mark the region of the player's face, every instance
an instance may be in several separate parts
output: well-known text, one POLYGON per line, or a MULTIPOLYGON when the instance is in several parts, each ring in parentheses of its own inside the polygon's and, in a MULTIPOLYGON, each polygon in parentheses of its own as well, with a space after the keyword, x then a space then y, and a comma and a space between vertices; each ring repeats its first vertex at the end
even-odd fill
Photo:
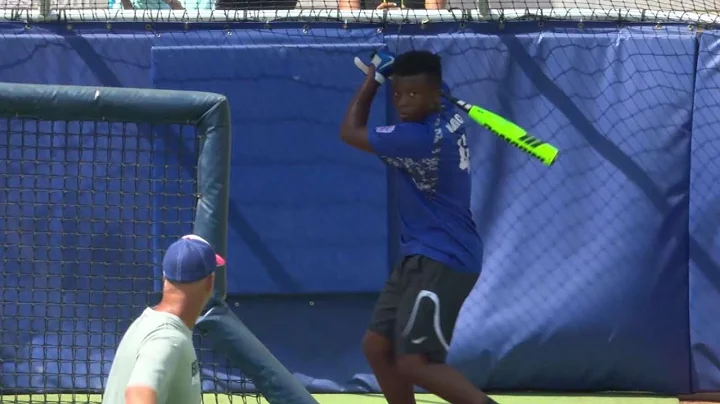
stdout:
POLYGON ((420 74, 412 76, 393 76, 392 84, 393 98, 393 103, 402 122, 416 122, 423 121, 428 115, 438 111, 440 104, 440 91, 426 75, 420 74))

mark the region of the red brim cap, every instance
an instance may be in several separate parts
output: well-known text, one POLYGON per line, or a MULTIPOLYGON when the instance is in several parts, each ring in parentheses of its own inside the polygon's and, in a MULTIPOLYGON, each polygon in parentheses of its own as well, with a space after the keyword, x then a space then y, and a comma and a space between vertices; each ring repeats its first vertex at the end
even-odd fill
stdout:
POLYGON ((215 256, 216 258, 216 264, 218 267, 225 266, 226 264, 226 260, 222 257, 220 255, 216 254, 215 256))

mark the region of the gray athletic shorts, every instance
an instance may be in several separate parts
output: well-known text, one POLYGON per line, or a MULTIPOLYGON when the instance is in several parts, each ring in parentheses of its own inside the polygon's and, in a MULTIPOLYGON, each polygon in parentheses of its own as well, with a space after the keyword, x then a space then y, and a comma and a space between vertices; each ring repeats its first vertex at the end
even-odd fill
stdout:
POLYGON ((381 292, 374 310, 369 330, 386 337, 394 343, 396 355, 417 354, 424 354, 432 361, 441 363, 445 361, 456 321, 461 307, 477 281, 479 274, 458 272, 439 262, 420 255, 406 256, 394 271, 381 292))

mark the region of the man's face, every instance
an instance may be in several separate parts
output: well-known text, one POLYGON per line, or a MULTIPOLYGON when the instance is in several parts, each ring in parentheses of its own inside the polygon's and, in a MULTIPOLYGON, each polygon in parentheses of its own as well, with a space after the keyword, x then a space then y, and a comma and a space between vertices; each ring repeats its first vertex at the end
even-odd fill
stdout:
POLYGON ((433 83, 430 77, 424 74, 420 74, 412 76, 393 76, 392 84, 393 98, 393 103, 402 122, 418 122, 422 121, 430 114, 436 112, 439 108, 441 95, 438 86, 433 83))

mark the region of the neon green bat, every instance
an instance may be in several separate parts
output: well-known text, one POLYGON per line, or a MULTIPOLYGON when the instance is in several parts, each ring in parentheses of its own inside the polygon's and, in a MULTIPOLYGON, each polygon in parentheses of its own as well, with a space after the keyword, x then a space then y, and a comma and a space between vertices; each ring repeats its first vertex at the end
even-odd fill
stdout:
POLYGON ((547 166, 551 166, 555 161, 558 155, 558 149, 554 146, 530 135, 522 128, 514 123, 494 113, 456 98, 447 95, 445 96, 466 112, 471 119, 503 139, 541 161, 547 166))

